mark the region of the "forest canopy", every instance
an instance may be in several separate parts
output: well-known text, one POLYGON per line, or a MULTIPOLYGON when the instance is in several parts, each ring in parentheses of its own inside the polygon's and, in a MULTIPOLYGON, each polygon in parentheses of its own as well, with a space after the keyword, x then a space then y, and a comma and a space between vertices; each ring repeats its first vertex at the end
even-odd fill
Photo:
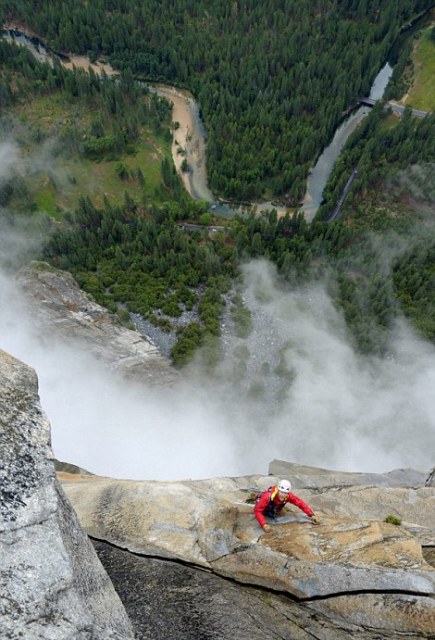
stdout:
POLYGON ((432 5, 431 0, 350 0, 338 3, 333 0, 275 0, 265 3, 261 0, 163 0, 98 0, 69 3, 58 0, 0 0, 0 18, 24 24, 46 40, 53 49, 89 55, 92 60, 104 56, 117 68, 145 79, 170 82, 190 88, 199 102, 208 133, 208 170, 210 187, 215 194, 238 200, 285 196, 288 204, 297 204, 303 195, 308 172, 322 148, 326 145, 346 109, 367 93, 401 28, 432 5))
MULTIPOLYGON (((435 307, 433 222, 424 212, 434 208, 435 115, 416 120, 409 109, 398 119, 378 104, 349 139, 324 192, 325 203, 310 226, 299 212, 279 218, 276 213, 240 217, 212 232, 213 216, 204 203, 192 201, 186 194, 170 160, 170 107, 133 79, 138 70, 118 52, 122 75, 117 80, 38 63, 28 50, 0 41, 0 127, 11 135, 11 123, 20 122, 20 143, 37 145, 55 133, 57 162, 77 161, 78 166, 110 165, 114 189, 125 196, 117 201, 105 195, 99 203, 83 191, 83 183, 77 182, 76 191, 83 193, 73 211, 63 212, 42 256, 56 266, 71 271, 86 291, 126 322, 130 313, 137 313, 165 331, 179 331, 172 355, 175 363, 186 363, 199 344, 206 344, 210 356, 215 357, 223 308, 230 301, 243 259, 265 257, 275 263, 281 277, 294 288, 322 279, 337 307, 341 309, 359 352, 386 354, 390 332, 400 312, 405 312, 424 337, 435 341, 435 307), (339 220, 331 224, 324 222, 356 165, 359 170, 339 220), (150 175, 130 163, 143 156, 152 135, 152 154, 160 158, 158 175, 152 183, 150 175), (397 255, 385 273, 382 253, 374 249, 373 231, 388 252, 397 255), (38 111, 54 106, 54 132, 45 129, 49 118, 37 119, 38 111), (176 322, 186 311, 196 318, 181 325, 176 322), (396 254, 396 238, 404 249, 396 254)), ((23 175, 3 182, 0 191, 1 210, 35 211, 38 206, 23 175)), ((240 337, 250 334, 249 310, 236 303, 230 314, 240 337)), ((296 129, 314 123, 328 97, 309 113, 306 107, 294 120, 296 129)), ((358 24, 358 11, 371 3, 347 3, 339 8, 348 23, 358 24)), ((374 46, 384 47, 386 42, 373 37, 382 24, 380 10, 365 22, 372 31, 374 46)), ((189 77, 199 91, 206 91, 206 67, 189 77)), ((325 1, 314 16, 327 26, 332 9, 325 1)), ((229 139, 241 164, 244 148, 234 129, 229 139)), ((229 85, 221 77, 215 87, 216 100, 223 101, 229 85)), ((177 28, 182 31, 189 15, 197 17, 198 7, 187 7, 177 28)), ((121 22, 130 18, 126 1, 116 13, 121 22)), ((234 116, 229 101, 224 110, 226 123, 234 116)), ((401 20, 412 16, 403 3, 401 20)), ((265 106, 270 96, 266 90, 261 93, 265 106)), ((271 143, 267 152, 271 157, 277 150, 271 143)), ((96 2, 94 12, 107 5, 96 2)), ((244 18, 234 20, 238 30, 244 18)), ((90 56, 105 52, 97 47, 90 56)), ((306 165, 295 164, 300 172, 306 165)), ((24 0, 18 7, 29 6, 24 0)), ((230 13, 220 17, 230 20, 230 13)))

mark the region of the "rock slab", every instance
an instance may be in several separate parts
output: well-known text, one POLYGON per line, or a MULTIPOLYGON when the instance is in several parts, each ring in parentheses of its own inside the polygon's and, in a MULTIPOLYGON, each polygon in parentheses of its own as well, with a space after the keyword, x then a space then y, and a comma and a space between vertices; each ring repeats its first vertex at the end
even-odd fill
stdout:
POLYGON ((306 516, 293 507, 286 522, 273 527, 271 534, 263 534, 252 514, 252 505, 246 503, 247 488, 255 486, 264 488, 277 481, 277 477, 216 478, 207 480, 172 482, 133 481, 66 474, 59 474, 59 478, 84 527, 91 536, 142 555, 183 561, 240 583, 282 593, 327 616, 336 626, 338 620, 359 627, 371 627, 384 638, 393 632, 428 638, 435 633, 435 568, 425 560, 422 545, 433 539, 435 528, 435 490, 427 486, 397 487, 397 478, 386 488, 382 477, 378 488, 373 477, 371 487, 340 485, 340 478, 326 490, 319 492, 314 489, 297 489, 297 494, 314 507, 322 523, 315 527, 306 516), (398 526, 383 521, 395 505, 400 505, 402 516, 408 520, 407 525, 398 526), (347 500, 352 490, 358 496, 359 512, 355 514, 356 498, 347 500))

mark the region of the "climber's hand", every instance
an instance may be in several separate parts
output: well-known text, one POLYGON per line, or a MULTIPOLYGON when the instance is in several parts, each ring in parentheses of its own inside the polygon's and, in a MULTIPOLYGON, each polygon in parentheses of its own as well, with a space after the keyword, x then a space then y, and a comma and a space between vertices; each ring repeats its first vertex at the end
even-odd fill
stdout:
POLYGON ((313 524, 318 525, 320 524, 320 518, 314 515, 312 517, 311 515, 311 520, 313 524))
POLYGON ((266 534, 267 533, 271 532, 272 529, 270 525, 266 524, 263 526, 263 530, 266 534))

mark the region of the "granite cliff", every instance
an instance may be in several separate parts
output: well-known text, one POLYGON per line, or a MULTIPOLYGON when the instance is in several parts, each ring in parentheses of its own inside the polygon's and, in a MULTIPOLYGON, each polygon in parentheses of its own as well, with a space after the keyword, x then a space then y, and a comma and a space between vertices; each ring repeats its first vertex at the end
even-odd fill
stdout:
MULTIPOLYGON (((7 354, 0 351, 0 436, 1 456, 0 553, 0 637, 7 639, 109 639, 138 638, 162 639, 301 640, 343 640, 351 635, 362 640, 435 638, 435 471, 397 470, 383 474, 344 473, 301 466, 278 460, 271 462, 268 475, 172 482, 133 481, 93 476, 71 466, 55 474, 49 423, 40 405, 36 372, 7 354), (252 488, 265 489, 281 476, 291 477, 295 492, 314 508, 322 523, 315 527, 295 508, 290 522, 276 526, 267 536, 260 530, 246 501, 252 488), (400 519, 401 526, 384 522, 388 514, 400 519), (86 534, 92 539, 106 574, 86 534)), ((167 362, 163 362, 131 332, 127 342, 103 310, 81 293, 67 275, 34 264, 19 277, 47 331, 56 326, 63 335, 82 337, 111 367, 111 358, 122 374, 168 384, 175 375, 167 362)))
POLYGON ((177 377, 177 372, 151 341, 144 338, 137 332, 121 325, 118 319, 81 290, 71 274, 54 268, 44 262, 32 262, 18 273, 17 280, 19 287, 25 294, 26 301, 31 311, 31 316, 38 325, 41 335, 47 336, 57 335, 72 344, 77 340, 109 368, 126 378, 134 378, 147 384, 170 385, 177 377))
MULTIPOLYGON (((0 587, 2 610, 0 629, 1 638, 96 638, 133 638, 129 620, 83 529, 94 539, 109 542, 111 550, 129 551, 112 576, 122 600, 135 596, 135 608, 127 607, 132 618, 147 616, 138 638, 224 638, 307 638, 315 626, 317 639, 331 640, 349 632, 360 638, 434 638, 435 576, 433 553, 435 546, 435 491, 433 474, 401 469, 388 474, 348 474, 309 468, 275 460, 270 466, 271 475, 175 482, 128 481, 59 471, 57 480, 50 445, 50 428, 39 402, 36 372, 4 352, 0 352, 0 415, 2 460, 0 541, 1 549, 0 587), (296 492, 320 514, 321 524, 314 527, 303 514, 294 511, 291 521, 277 526, 266 536, 258 526, 246 499, 252 487, 265 488, 275 481, 278 473, 292 478, 296 492), (165 608, 165 623, 156 620, 155 607, 142 604, 142 594, 165 608), (129 584, 139 572, 136 565, 127 570, 131 559, 140 559, 142 567, 133 590, 129 584), (383 522, 389 513, 403 520, 400 526, 383 522), (168 607, 164 606, 169 592, 177 599, 168 607), (208 573, 199 579, 194 567, 208 573), (281 619, 271 623, 279 610, 281 619)), ((99 546, 101 557, 114 554, 99 546)))
MULTIPOLYGON (((266 488, 277 479, 276 475, 175 482, 133 481, 59 473, 60 480, 84 527, 91 536, 140 555, 170 559, 200 567, 236 582, 288 595, 294 602, 304 603, 305 610, 322 614, 332 627, 317 638, 332 638, 339 621, 374 634, 360 637, 383 638, 403 634, 407 637, 433 637, 435 633, 435 569, 430 563, 435 542, 435 488, 429 485, 429 475, 410 470, 398 470, 390 474, 345 474, 274 461, 271 471, 276 467, 294 480, 298 494, 313 507, 322 520, 316 527, 298 510, 293 509, 293 522, 275 526, 270 534, 263 534, 252 514, 252 506, 245 501, 251 487, 266 488), (402 520, 401 526, 384 522, 389 514, 402 520)), ((294 637, 290 635, 269 637, 294 637)))
POLYGON ((39 404, 37 377, 34 371, 4 352, 0 350, 0 446, 1 456, 0 485, 0 637, 4 640, 70 639, 85 640, 126 640, 133 637, 132 627, 122 604, 56 478, 55 467, 50 446, 50 425, 39 404))

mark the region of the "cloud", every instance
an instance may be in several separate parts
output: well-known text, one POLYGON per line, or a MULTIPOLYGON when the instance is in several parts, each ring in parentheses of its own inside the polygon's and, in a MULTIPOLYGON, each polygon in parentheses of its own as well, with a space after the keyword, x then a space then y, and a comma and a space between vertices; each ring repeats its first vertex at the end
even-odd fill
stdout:
POLYGON ((21 161, 18 146, 12 142, 4 142, 0 144, 0 187, 7 180, 15 174, 21 161))
MULTIPOLYGON (((236 338, 229 310, 223 321, 223 361, 211 377, 196 363, 173 388, 152 389, 123 381, 90 354, 85 346, 40 331, 13 277, 3 268, 27 248, 26 234, 10 226, 0 234, 0 347, 34 368, 38 375, 41 404, 51 423, 54 456, 102 475, 138 479, 172 479, 267 474, 270 460, 277 458, 309 465, 353 471, 385 471, 405 466, 427 471, 434 465, 435 437, 435 348, 415 335, 403 319, 393 332, 389 358, 363 357, 355 352, 344 321, 321 284, 293 291, 278 280, 274 266, 262 260, 244 266, 243 299, 251 311, 252 333, 246 338, 236 338)), ((18 161, 13 147, 0 146, 0 180, 18 161)))
POLYGON ((435 348, 415 335, 404 320, 399 321, 393 333, 388 358, 364 357, 354 351, 342 316, 334 307, 323 286, 317 285, 298 290, 285 290, 276 277, 275 269, 263 260, 246 265, 244 299, 251 310, 254 330, 247 340, 229 340, 227 353, 244 343, 250 354, 246 364, 251 380, 257 374, 259 394, 246 403, 246 414, 253 415, 251 425, 247 424, 245 434, 255 460, 278 458, 313 465, 344 470, 381 471, 406 466, 427 470, 432 466, 435 447, 435 348), (283 359, 291 381, 272 374, 283 359))
POLYGON ((157 479, 210 477, 233 472, 238 466, 231 433, 225 433, 217 411, 210 411, 208 392, 195 389, 187 381, 170 390, 149 388, 125 381, 108 369, 88 352, 87 347, 41 330, 28 306, 28 302, 18 290, 13 278, 2 273, 0 277, 0 320, 1 348, 35 369, 38 375, 41 404, 51 423, 53 454, 59 459, 74 463, 98 474, 124 478, 142 478, 157 479))
POLYGON ((310 465, 343 470, 384 471, 400 467, 431 469, 435 447, 435 348, 418 339, 403 322, 398 325, 393 341, 394 359, 363 358, 355 353, 346 338, 346 327, 321 285, 301 291, 286 291, 277 285, 273 268, 265 262, 252 263, 245 269, 246 287, 244 297, 252 312, 254 328, 248 340, 235 339, 228 331, 225 359, 216 376, 207 380, 192 371, 172 389, 154 389, 123 382, 82 348, 53 336, 48 339, 39 332, 13 282, 3 275, 0 282, 2 348, 35 368, 39 378, 41 403, 51 422, 55 456, 102 475, 141 479, 167 479, 266 474, 270 460, 276 458, 310 465), (234 380, 235 348, 242 342, 247 343, 249 354, 244 375, 234 380), (282 366, 291 376, 274 373, 282 366))

